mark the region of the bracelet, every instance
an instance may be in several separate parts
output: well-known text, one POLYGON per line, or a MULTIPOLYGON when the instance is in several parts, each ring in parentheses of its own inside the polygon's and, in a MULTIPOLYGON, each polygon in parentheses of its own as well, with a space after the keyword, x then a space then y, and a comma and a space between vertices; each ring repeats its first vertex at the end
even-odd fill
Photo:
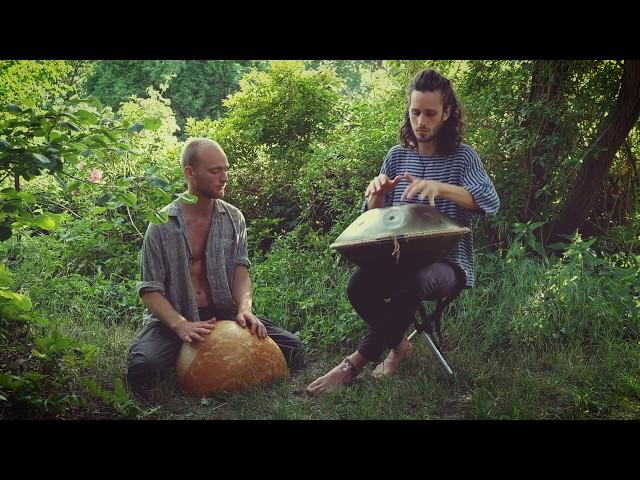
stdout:
POLYGON ((343 362, 345 365, 342 370, 345 372, 347 371, 351 371, 355 373, 357 375, 359 374, 361 370, 356 368, 352 362, 348 357, 346 357, 343 362))

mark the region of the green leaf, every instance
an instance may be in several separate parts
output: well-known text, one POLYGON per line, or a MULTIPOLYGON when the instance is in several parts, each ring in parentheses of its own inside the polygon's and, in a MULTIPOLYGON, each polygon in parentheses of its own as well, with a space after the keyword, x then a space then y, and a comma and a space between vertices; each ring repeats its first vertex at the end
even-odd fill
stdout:
POLYGON ((26 296, 9 290, 5 288, 0 288, 0 298, 4 298, 9 300, 12 305, 16 306, 19 310, 26 311, 30 311, 32 308, 32 304, 30 299, 26 296))
POLYGON ((64 128, 66 128, 73 131, 81 131, 81 129, 76 125, 72 122, 62 121, 64 122, 60 122, 60 126, 64 128))
POLYGON ((148 118, 143 121, 143 125, 145 129, 153 131, 157 131, 162 125, 162 121, 158 118, 148 118))
POLYGON ((15 104, 8 104, 7 106, 6 104, 5 110, 11 112, 16 113, 20 113, 24 110, 21 107, 15 104))
POLYGON ((169 218, 166 212, 158 211, 157 212, 153 212, 148 214, 146 217, 148 221, 154 224, 163 224, 167 222, 168 222, 169 218))
POLYGON ((134 193, 130 192, 120 192, 115 195, 116 200, 127 206, 132 207, 136 205, 137 201, 137 197, 134 193))
POLYGON ((0 140, 0 150, 6 151, 10 151, 12 148, 10 144, 5 140, 0 140))
POLYGON ((34 224, 43 229, 50 231, 55 229, 57 225, 56 219, 50 214, 44 214, 37 217, 33 222, 34 224))
POLYGON ((142 130, 145 128, 143 124, 139 123, 136 123, 132 125, 126 130, 130 132, 130 133, 137 134, 142 130))
POLYGON ((91 112, 84 110, 79 110, 75 112, 74 111, 75 116, 87 123, 94 124, 96 124, 99 118, 98 115, 95 114, 91 112))
POLYGON ((86 149, 81 152, 80 153, 79 155, 83 157, 87 157, 91 155, 93 152, 93 150, 91 149, 86 149))
POLYGON ((170 186, 169 182, 165 179, 154 176, 153 176, 147 180, 149 184, 162 188, 167 188, 170 186))
POLYGON ((22 375, 22 378, 32 383, 38 383, 42 380, 47 377, 47 375, 34 372, 30 372, 22 375))
POLYGON ((36 349, 32 349, 31 353, 32 355, 33 356, 39 359, 47 359, 48 357, 46 354, 42 353, 36 349))
POLYGON ((198 202, 198 197, 192 194, 186 193, 188 192, 184 192, 180 194, 179 193, 178 198, 185 203, 190 204, 194 204, 198 202))
POLYGON ((81 182, 79 181, 74 181, 66 185, 66 191, 71 192, 75 191, 77 189, 81 186, 81 182))
POLYGON ((44 167, 47 167, 52 164, 51 160, 45 156, 41 154, 37 153, 32 153, 33 157, 36 159, 37 163, 44 167))
POLYGON ((105 193, 94 202, 98 205, 104 205, 112 199, 112 196, 109 192, 105 193))
POLYGON ((19 377, 9 374, 0 373, 0 387, 7 388, 11 390, 19 390, 23 386, 25 382, 19 377))

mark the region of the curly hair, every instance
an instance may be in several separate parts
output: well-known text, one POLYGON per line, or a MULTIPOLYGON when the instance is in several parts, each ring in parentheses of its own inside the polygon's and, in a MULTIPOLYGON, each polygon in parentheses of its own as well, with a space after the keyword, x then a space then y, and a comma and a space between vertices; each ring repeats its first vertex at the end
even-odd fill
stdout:
POLYGON ((462 122, 462 108, 457 99, 449 80, 434 70, 428 69, 416 74, 408 90, 408 106, 405 115, 405 120, 400 132, 400 138, 402 145, 408 148, 417 149, 417 141, 410 122, 409 110, 411 94, 415 89, 422 92, 439 90, 441 92, 443 101, 443 111, 450 107, 450 115, 439 130, 437 140, 438 151, 445 154, 453 153, 462 141, 463 120, 462 122))

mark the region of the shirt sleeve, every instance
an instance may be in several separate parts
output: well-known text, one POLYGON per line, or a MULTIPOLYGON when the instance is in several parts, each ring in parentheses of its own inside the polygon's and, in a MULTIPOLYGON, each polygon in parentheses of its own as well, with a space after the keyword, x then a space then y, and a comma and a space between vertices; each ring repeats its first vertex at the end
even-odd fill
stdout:
POLYGON ((247 233, 246 224, 244 216, 241 212, 238 212, 238 226, 237 231, 238 235, 237 242, 236 257, 235 261, 236 265, 243 265, 250 269, 251 263, 248 254, 247 233))
POLYGON ((166 271, 163 251, 161 239, 161 233, 155 225, 150 224, 146 232, 143 240, 141 266, 141 280, 137 284, 138 296, 144 291, 156 291, 165 296, 165 287, 166 271))
POLYGON ((463 173, 461 186, 466 189, 470 193, 481 210, 481 214, 495 215, 499 209, 500 201, 494 186, 491 180, 485 170, 477 153, 473 149, 468 157, 467 167, 463 173))

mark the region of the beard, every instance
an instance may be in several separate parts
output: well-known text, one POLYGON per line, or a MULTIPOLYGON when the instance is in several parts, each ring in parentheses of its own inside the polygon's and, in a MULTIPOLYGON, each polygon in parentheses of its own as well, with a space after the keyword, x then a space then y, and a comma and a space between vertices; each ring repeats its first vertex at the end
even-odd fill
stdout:
POLYGON ((211 200, 222 198, 224 195, 226 186, 222 188, 197 188, 193 193, 197 195, 205 198, 211 200))
POLYGON ((417 135, 416 135, 414 131, 414 134, 418 143, 428 143, 433 142, 435 141, 437 137, 437 133, 426 136, 425 134, 417 135))

